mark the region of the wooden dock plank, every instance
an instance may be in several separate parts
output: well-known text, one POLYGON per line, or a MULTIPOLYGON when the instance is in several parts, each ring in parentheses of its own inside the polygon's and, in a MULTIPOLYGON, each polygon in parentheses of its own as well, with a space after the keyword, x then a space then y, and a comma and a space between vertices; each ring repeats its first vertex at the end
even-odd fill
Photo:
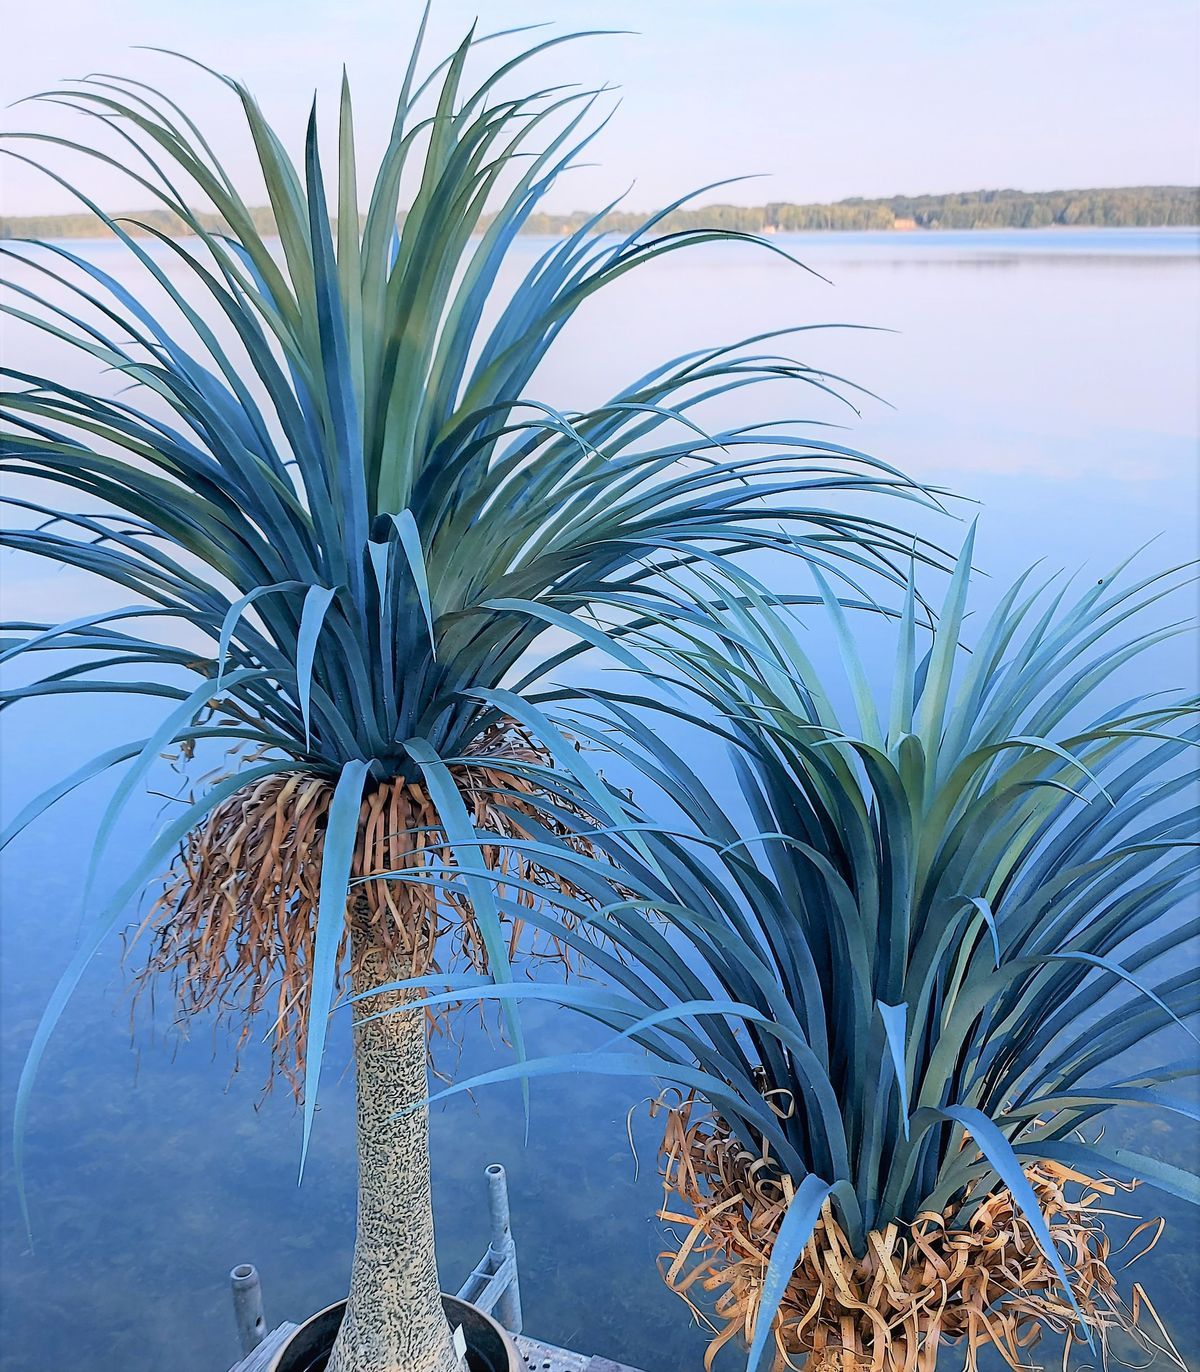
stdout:
POLYGON ((242 1361, 234 1365, 229 1372, 265 1372, 270 1359, 286 1338, 297 1326, 293 1323, 285 1322, 265 1336, 262 1342, 242 1361))

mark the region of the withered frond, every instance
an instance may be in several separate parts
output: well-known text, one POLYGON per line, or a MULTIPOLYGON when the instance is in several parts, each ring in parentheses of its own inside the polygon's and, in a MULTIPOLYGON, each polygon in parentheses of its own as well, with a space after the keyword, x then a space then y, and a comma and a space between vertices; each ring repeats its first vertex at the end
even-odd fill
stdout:
MULTIPOLYGON (((772 1320, 776 1369, 804 1367, 805 1372, 932 1372, 945 1345, 965 1344, 966 1372, 977 1372, 979 1350, 993 1346, 1013 1369, 1030 1366, 1024 1356, 1046 1330, 1067 1336, 1064 1359, 1086 1336, 1031 1226, 1008 1190, 989 1193, 962 1219, 962 1198, 942 1213, 922 1212, 911 1224, 892 1222, 868 1235, 866 1253, 857 1257, 828 1200, 772 1320)), ((678 1244, 658 1257, 665 1281, 717 1335, 707 1351, 706 1368, 722 1347, 756 1329, 768 1264, 795 1186, 766 1150, 753 1154, 693 1095, 669 1103, 662 1097, 651 1108, 667 1115, 661 1162, 665 1197, 660 1219, 687 1227, 678 1244)), ((1135 1283, 1129 1307, 1119 1295, 1104 1218, 1118 1213, 1107 1204, 1117 1191, 1133 1187, 1041 1159, 1025 1170, 1054 1238, 1072 1273, 1072 1293, 1106 1366, 1110 1338, 1118 1330, 1145 1349, 1164 1353, 1184 1367, 1143 1290, 1135 1283)), ((1123 1248, 1153 1246, 1163 1229, 1161 1220, 1139 1224, 1123 1248)))
MULTIPOLYGON (((138 991, 162 974, 173 983, 181 1015, 212 1011, 235 1028, 238 1049, 248 1041, 252 1021, 265 1012, 274 1017, 269 1030, 273 1063, 299 1096, 302 1083, 324 838, 335 780, 303 771, 271 775, 238 790, 212 811, 181 847, 161 894, 129 944, 149 938, 149 952, 136 980, 138 991)), ((364 795, 351 872, 351 893, 338 961, 340 995, 348 993, 353 967, 349 919, 368 922, 372 935, 357 946, 383 950, 394 979, 421 976, 453 966, 488 973, 488 957, 465 893, 450 881, 406 881, 395 873, 455 864, 432 801, 421 784, 393 777, 369 788, 364 795)), ((537 898, 535 887, 575 895, 568 881, 505 841, 530 838, 518 819, 522 812, 561 833, 563 825, 540 809, 536 787, 525 776, 506 771, 493 746, 483 763, 453 769, 477 830, 498 840, 480 849, 482 862, 498 879, 497 893, 528 909, 537 898), (510 874, 518 880, 506 888, 502 878, 510 874)), ((525 951, 536 960, 568 964, 569 950, 560 939, 546 937, 525 951)), ((543 761, 533 744, 509 728, 513 762, 543 761)), ((510 956, 529 927, 519 918, 509 918, 510 956)), ((429 1012, 435 1029, 444 1030, 445 1006, 429 1012)), ((568 841, 586 851, 587 840, 575 835, 568 841)))

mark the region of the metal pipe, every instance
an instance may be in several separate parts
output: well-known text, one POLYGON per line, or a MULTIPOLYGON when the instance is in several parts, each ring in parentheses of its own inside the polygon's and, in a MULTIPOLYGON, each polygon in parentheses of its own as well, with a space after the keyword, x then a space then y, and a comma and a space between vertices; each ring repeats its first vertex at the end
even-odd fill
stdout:
POLYGON ((494 1314, 498 1321, 512 1333, 520 1333, 522 1328, 522 1316, 515 1244, 511 1234, 509 1203, 505 1168, 499 1164, 491 1164, 486 1169, 489 1191, 489 1208, 491 1235, 489 1251, 497 1267, 508 1259, 510 1276, 494 1307, 494 1314))
POLYGON ((250 1264, 240 1264, 232 1269, 230 1275, 235 1318, 243 1356, 248 1356, 264 1339, 266 1332, 260 1280, 256 1268, 250 1264))

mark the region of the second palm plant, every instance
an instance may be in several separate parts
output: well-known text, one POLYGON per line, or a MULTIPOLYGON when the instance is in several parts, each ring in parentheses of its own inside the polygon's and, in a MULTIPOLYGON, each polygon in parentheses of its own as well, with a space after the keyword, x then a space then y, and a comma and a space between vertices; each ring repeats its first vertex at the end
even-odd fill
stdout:
MULTIPOLYGON (((1065 587, 1019 578, 965 648, 972 550, 968 540, 934 628, 909 584, 890 694, 879 709, 844 606, 818 575, 830 636, 846 669, 838 688, 810 662, 789 609, 750 579, 705 578, 643 634, 643 646, 671 692, 596 692, 576 710, 575 729, 631 769, 641 804, 593 836, 625 873, 617 890, 587 853, 577 855, 575 886, 592 894, 594 910, 565 900, 562 908, 606 937, 587 953, 609 985, 549 991, 616 1031, 600 1051, 513 1065, 479 1080, 592 1069, 664 1082, 666 1218, 683 1230, 663 1261, 664 1276, 716 1330, 708 1357, 748 1336, 751 1366, 933 1370, 947 1345, 965 1344, 970 1366, 988 1345, 1015 1367, 1042 1333, 1062 1333, 1106 1357, 1138 1343, 1179 1361, 1147 1290, 1121 1287, 1105 1217, 1129 1204, 1118 1192, 1139 1180, 1197 1202, 1200 1183, 1190 1170, 1105 1136, 1112 1110, 1150 1110, 1195 1120, 1197 967, 1180 956, 1196 936, 1198 811, 1186 798, 1200 723, 1193 698, 1111 695, 1114 677, 1176 629, 1134 628, 1182 577, 1106 578, 1069 603, 1065 587), (712 768, 713 737, 727 744, 731 775, 712 768), (617 1052, 630 1039, 645 1053, 617 1052)), ((1127 1235, 1126 1261, 1157 1238, 1149 1220, 1127 1235)))

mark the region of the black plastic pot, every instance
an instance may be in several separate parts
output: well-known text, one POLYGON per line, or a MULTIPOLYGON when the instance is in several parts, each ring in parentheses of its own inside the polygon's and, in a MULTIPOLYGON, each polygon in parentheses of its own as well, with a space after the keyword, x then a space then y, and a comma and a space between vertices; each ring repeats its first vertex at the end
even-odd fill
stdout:
MULTIPOLYGON (((512 1338, 490 1315, 455 1297, 443 1295, 443 1308, 452 1327, 461 1326, 467 1342, 466 1364, 470 1372, 523 1372, 512 1338)), ((269 1364, 268 1372, 323 1372, 343 1317, 346 1301, 340 1301, 309 1318, 294 1331, 269 1364)))

